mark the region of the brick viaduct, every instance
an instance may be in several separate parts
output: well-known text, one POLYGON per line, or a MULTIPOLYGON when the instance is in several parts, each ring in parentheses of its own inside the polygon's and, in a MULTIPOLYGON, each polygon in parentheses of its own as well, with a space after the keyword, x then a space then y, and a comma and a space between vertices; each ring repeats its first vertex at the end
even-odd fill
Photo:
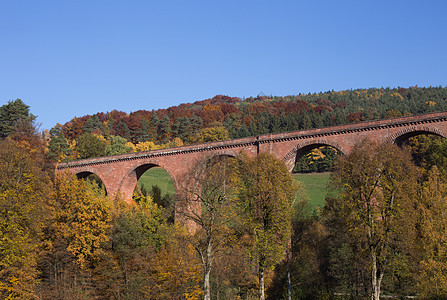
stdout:
POLYGON ((331 146, 344 153, 349 153, 355 143, 365 138, 381 142, 391 142, 399 144, 410 137, 420 134, 433 134, 447 138, 447 112, 428 114, 373 121, 314 129, 275 134, 270 134, 253 137, 173 148, 82 160, 58 164, 57 173, 67 169, 81 178, 95 173, 101 179, 108 193, 112 195, 118 192, 130 203, 133 191, 140 176, 149 169, 156 166, 164 168, 170 176, 178 193, 186 171, 190 170, 195 161, 204 155, 213 156, 235 156, 243 150, 251 156, 261 152, 267 152, 284 161, 291 171, 297 159, 314 148, 326 145, 331 146))

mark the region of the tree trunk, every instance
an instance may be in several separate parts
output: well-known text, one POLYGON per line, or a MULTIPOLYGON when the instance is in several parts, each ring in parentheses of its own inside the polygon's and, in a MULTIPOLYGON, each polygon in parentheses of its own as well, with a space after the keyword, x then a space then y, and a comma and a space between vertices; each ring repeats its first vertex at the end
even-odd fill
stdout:
POLYGON ((265 295, 264 278, 264 269, 262 268, 260 268, 259 273, 259 286, 260 284, 259 290, 260 296, 260 300, 265 300, 265 295))
POLYGON ((204 300, 210 300, 210 277, 212 262, 212 244, 209 240, 206 252, 205 264, 204 273, 204 300))
POLYGON ((371 300, 379 300, 380 298, 381 288, 381 284, 383 276, 383 272, 377 267, 377 258, 375 253, 371 253, 372 259, 372 283, 371 300))
POLYGON ((204 282, 204 300, 210 300, 210 273, 211 269, 209 268, 208 267, 206 271, 205 269, 204 282))

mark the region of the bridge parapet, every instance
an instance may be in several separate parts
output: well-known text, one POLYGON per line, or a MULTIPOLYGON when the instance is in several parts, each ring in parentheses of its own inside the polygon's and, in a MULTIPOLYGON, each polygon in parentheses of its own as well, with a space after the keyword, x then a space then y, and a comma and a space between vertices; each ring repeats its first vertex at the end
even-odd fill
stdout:
POLYGON ((402 137, 406 137, 420 133, 430 133, 445 137, 447 136, 447 112, 429 114, 402 117, 383 120, 377 120, 313 129, 274 134, 270 134, 231 140, 202 144, 189 145, 175 148, 148 151, 105 157, 94 158, 58 164, 56 168, 58 172, 68 169, 77 174, 89 172, 97 174, 101 178, 109 193, 124 192, 126 199, 130 199, 137 180, 140 175, 136 170, 140 170, 142 166, 162 166, 170 175, 177 189, 184 173, 199 157, 206 153, 216 155, 230 155, 234 156, 243 151, 253 156, 261 152, 268 152, 285 161, 291 171, 298 156, 302 154, 302 150, 323 145, 330 145, 347 154, 356 142, 364 138, 368 138, 380 142, 396 142, 402 137))

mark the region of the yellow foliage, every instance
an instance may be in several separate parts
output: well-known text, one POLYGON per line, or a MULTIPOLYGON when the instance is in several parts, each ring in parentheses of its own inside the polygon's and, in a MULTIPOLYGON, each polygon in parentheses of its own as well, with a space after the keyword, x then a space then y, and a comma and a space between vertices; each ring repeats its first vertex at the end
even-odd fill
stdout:
POLYGON ((221 110, 221 106, 219 105, 215 105, 209 104, 203 107, 204 112, 205 111, 216 111, 221 110))
POLYGON ((135 152, 145 151, 156 150, 160 148, 160 146, 155 144, 153 141, 147 141, 143 142, 139 142, 135 147, 135 152))
POLYGON ((200 142, 211 142, 225 140, 229 139, 229 134, 228 130, 224 127, 223 126, 219 126, 217 127, 205 128, 201 130, 201 131, 198 135, 197 140, 200 142))
POLYGON ((133 143, 129 142, 128 142, 124 145, 129 148, 129 152, 136 152, 136 147, 133 143))
POLYGON ((430 107, 435 107, 436 103, 437 102, 432 101, 428 101, 424 103, 428 104, 430 107))
POLYGON ((110 142, 111 141, 109 141, 102 135, 93 133, 93 134, 98 140, 107 142, 108 145, 110 142))
POLYGON ((392 93, 391 96, 394 97, 398 98, 400 100, 404 100, 404 99, 400 93, 394 92, 396 93, 392 93))
POLYGON ((326 157, 319 148, 316 148, 307 154, 307 156, 310 160, 310 164, 311 164, 315 161, 324 159, 326 157))
POLYGON ((170 143, 169 141, 169 147, 179 147, 184 145, 182 140, 179 138, 178 137, 174 138, 170 143))

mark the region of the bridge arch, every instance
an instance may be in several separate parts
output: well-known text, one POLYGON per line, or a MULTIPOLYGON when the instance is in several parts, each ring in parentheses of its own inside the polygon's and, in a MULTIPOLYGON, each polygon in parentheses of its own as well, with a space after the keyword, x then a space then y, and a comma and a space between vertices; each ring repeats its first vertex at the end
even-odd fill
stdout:
POLYGON ((389 142, 394 143, 400 146, 401 145, 407 140, 412 137, 424 134, 429 135, 433 135, 442 137, 446 137, 444 133, 440 130, 436 128, 428 127, 408 127, 396 133, 390 137, 388 138, 386 142, 389 142))
POLYGON ((95 172, 92 170, 82 170, 82 171, 75 173, 76 177, 79 179, 84 179, 90 176, 90 175, 94 175, 100 179, 103 186, 105 190, 106 194, 108 194, 108 188, 104 179, 99 173, 95 172))
POLYGON ((297 145, 290 151, 287 154, 283 159, 291 173, 299 158, 316 148, 324 146, 329 146, 333 148, 342 153, 345 153, 345 151, 341 145, 336 142, 325 139, 318 139, 320 140, 308 141, 304 142, 297 145))
POLYGON ((152 168, 156 167, 160 167, 164 169, 168 174, 173 182, 176 193, 178 192, 179 188, 178 180, 173 175, 171 169, 163 163, 157 160, 146 162, 136 164, 131 166, 125 174, 120 183, 118 191, 123 196, 125 201, 132 204, 132 198, 134 190, 141 176, 147 171, 152 168))

